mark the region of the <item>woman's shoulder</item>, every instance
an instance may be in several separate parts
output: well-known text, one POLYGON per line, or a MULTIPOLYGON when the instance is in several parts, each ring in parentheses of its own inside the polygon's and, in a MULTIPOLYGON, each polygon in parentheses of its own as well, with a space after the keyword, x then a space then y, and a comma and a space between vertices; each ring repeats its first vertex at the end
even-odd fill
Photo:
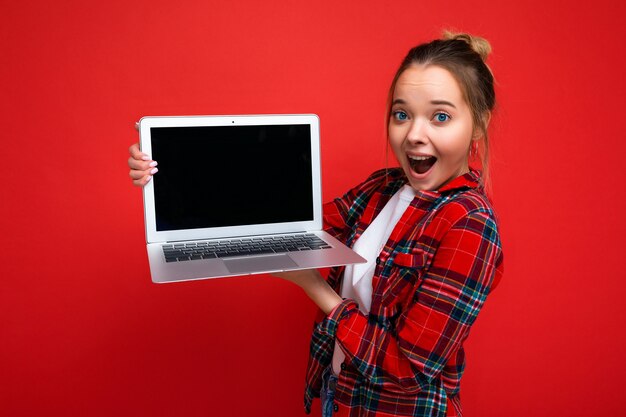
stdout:
POLYGON ((404 174, 401 168, 393 167, 395 168, 384 168, 376 170, 372 173, 360 184, 356 187, 365 190, 372 190, 379 189, 382 187, 390 185, 400 185, 405 183, 406 181, 404 174))
POLYGON ((443 197, 438 210, 440 216, 444 217, 450 221, 450 223, 455 223, 465 218, 476 216, 488 218, 497 223, 497 215, 489 198, 482 187, 477 187, 458 190, 443 197))
POLYGON ((368 180, 381 180, 386 179, 391 181, 400 180, 404 179, 404 173, 400 167, 393 167, 391 168, 382 168, 377 170, 373 172, 369 175, 368 180))

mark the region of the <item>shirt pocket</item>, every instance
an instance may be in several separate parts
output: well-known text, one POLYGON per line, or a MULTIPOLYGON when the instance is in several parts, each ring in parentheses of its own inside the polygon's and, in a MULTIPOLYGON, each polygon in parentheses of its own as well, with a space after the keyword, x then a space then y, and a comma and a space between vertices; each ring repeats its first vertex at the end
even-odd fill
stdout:
POLYGON ((382 299, 383 305, 392 311, 397 312, 412 301, 414 294, 422 279, 427 264, 428 256, 423 250, 415 250, 410 253, 397 253, 392 261, 388 284, 384 290, 382 299))

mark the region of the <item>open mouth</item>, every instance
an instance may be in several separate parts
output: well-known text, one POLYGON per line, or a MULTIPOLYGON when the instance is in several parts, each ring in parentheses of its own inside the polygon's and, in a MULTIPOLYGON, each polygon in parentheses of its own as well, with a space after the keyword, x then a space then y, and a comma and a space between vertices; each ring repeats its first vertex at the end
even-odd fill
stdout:
POLYGON ((412 170, 419 174, 423 174, 430 170, 437 160, 437 158, 433 156, 420 156, 408 155, 409 162, 412 170))

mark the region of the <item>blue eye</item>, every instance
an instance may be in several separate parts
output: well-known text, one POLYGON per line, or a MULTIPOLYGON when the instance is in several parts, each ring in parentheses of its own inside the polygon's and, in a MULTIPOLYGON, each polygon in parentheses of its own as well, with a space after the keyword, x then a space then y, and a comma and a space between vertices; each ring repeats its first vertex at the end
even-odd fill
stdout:
POLYGON ((450 116, 445 113, 437 113, 435 117, 437 122, 445 122, 450 119, 450 116))
POLYGON ((401 111, 395 111, 394 110, 393 115, 397 121, 398 120, 403 121, 408 119, 408 116, 405 112, 401 111))

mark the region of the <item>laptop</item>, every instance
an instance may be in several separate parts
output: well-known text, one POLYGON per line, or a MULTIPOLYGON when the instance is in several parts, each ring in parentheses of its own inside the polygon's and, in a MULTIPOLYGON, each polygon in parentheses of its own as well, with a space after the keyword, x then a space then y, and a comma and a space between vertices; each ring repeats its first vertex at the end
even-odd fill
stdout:
POLYGON ((139 123, 141 149, 159 163, 158 172, 143 190, 147 248, 152 282, 161 283, 277 272, 361 263, 367 260, 322 230, 322 212, 319 119, 316 115, 239 115, 235 116, 185 116, 143 117, 139 123))

